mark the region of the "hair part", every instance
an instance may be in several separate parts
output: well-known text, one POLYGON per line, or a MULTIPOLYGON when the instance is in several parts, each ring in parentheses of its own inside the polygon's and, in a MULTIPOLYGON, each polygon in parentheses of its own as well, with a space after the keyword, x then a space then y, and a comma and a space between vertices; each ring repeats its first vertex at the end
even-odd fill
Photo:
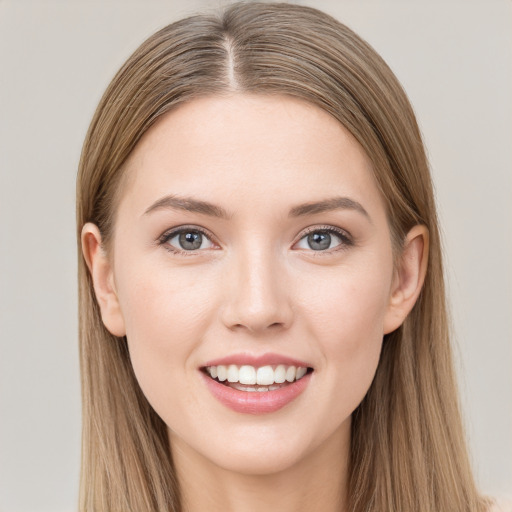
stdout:
POLYGON ((112 336, 103 325, 90 276, 81 253, 80 234, 86 221, 97 224, 107 250, 114 232, 116 212, 125 177, 124 164, 142 136, 162 116, 180 104, 202 96, 242 93, 287 95, 307 101, 329 113, 350 131, 372 161, 375 178, 384 197, 396 255, 410 227, 422 223, 429 229, 430 251, 426 280, 419 299, 403 326, 385 337, 380 362, 371 388, 353 415, 351 441, 349 508, 352 512, 420 511, 482 512, 486 504, 477 493, 470 468, 458 402, 449 337, 439 233, 430 174, 421 136, 410 103, 392 71, 369 45, 347 27, 318 10, 292 4, 240 3, 229 6, 221 16, 198 15, 173 23, 154 34, 137 49, 111 81, 97 109, 84 142, 77 182, 77 228, 79 244, 79 288, 80 350, 83 408, 83 432, 80 510, 181 511, 179 490, 165 425, 145 399, 133 373, 125 339, 112 336))

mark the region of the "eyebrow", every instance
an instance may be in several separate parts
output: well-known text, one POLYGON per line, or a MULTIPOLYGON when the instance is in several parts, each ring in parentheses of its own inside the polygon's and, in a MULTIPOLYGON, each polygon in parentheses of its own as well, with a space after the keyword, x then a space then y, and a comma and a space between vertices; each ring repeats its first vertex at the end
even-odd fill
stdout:
POLYGON ((181 197, 174 195, 168 195, 158 200, 147 209, 143 214, 148 214, 156 210, 167 209, 181 210, 185 211, 198 213, 214 217, 225 219, 229 219, 231 216, 228 212, 221 207, 208 202, 207 201, 197 200, 190 197, 181 197))
MULTIPOLYGON (((191 197, 185 197, 174 195, 167 195, 158 200, 145 210, 144 215, 145 215, 157 210, 166 209, 181 210, 224 219, 229 219, 233 216, 223 208, 219 206, 206 201, 195 199, 191 197)), ((337 210, 353 210, 363 214, 371 223, 371 218, 363 206, 358 202, 347 197, 335 197, 319 201, 301 204, 292 208, 289 213, 289 217, 299 217, 337 210)))
POLYGON ((336 210, 353 210, 362 214, 371 222, 370 216, 363 206, 359 202, 347 197, 334 197, 325 200, 303 204, 292 208, 289 215, 292 217, 296 217, 321 213, 336 210))

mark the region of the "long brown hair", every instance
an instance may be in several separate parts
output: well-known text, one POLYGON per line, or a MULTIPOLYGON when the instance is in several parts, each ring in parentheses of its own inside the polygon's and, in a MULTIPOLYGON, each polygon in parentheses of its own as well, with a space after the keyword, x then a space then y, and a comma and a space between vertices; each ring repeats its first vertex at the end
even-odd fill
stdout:
MULTIPOLYGON (((77 181, 77 219, 78 241, 84 222, 97 224, 107 249, 112 235, 124 162, 142 136, 158 118, 180 103, 202 96, 241 92, 288 95, 308 101, 331 114, 351 132, 372 160, 375 175, 386 204, 394 245, 397 251, 411 226, 426 224, 430 237, 430 252, 426 279, 419 300, 402 326, 384 339, 380 362, 371 388, 353 415, 350 458, 349 509, 354 512, 421 511, 477 512, 485 509, 485 501, 479 497, 471 474, 460 415, 450 347, 439 234, 430 174, 422 140, 410 103, 395 76, 374 50, 350 29, 319 10, 291 4, 263 3, 240 3, 229 6, 221 16, 197 15, 172 24, 155 33, 135 51, 111 82, 96 111, 84 144, 77 181)), ((79 246, 80 341, 83 405, 83 432, 80 511, 180 511, 179 492, 165 426, 144 397, 135 378, 124 338, 113 337, 102 323, 91 280, 79 246)))

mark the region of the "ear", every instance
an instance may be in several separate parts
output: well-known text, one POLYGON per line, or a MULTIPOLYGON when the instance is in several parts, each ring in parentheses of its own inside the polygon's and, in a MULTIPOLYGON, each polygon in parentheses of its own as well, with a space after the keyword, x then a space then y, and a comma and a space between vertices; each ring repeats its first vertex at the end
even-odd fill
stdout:
POLYGON ((425 277, 428 259, 429 239, 429 235, 427 227, 423 225, 416 225, 411 229, 407 235, 402 252, 399 258, 393 279, 390 298, 384 324, 384 335, 396 330, 402 324, 414 305, 421 291, 425 277))
POLYGON ((97 225, 90 223, 86 223, 81 232, 82 251, 87 265, 92 278, 95 294, 99 305, 104 325, 113 335, 120 337, 125 336, 126 333, 124 320, 119 303, 114 281, 113 270, 109 259, 102 245, 101 235, 97 225))

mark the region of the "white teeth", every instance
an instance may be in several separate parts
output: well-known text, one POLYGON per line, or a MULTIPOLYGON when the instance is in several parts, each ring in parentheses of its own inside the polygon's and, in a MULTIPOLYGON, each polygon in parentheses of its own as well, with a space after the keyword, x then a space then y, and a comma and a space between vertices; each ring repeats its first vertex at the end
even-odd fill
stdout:
POLYGON ((278 365, 275 370, 274 374, 275 374, 274 378, 274 382, 277 383, 284 383, 286 379, 286 367, 283 365, 278 365))
POLYGON ((256 383, 259 385, 269 385, 274 383, 274 369, 270 366, 266 366, 258 368, 256 376, 256 383))
POLYGON ((286 371, 286 379, 288 382, 292 382, 295 380, 296 376, 296 370, 295 366, 290 366, 286 371))
POLYGON ((227 378, 228 382, 232 383, 240 381, 239 380, 239 371, 237 366, 235 365, 229 365, 229 366, 227 370, 227 378))
POLYGON ((229 387, 242 391, 255 392, 257 391, 257 388, 248 386, 245 386, 237 384, 234 384, 229 387))
POLYGON ((250 384, 248 385, 256 384, 257 380, 256 375, 256 371, 254 367, 247 365, 243 365, 245 366, 240 367, 239 374, 239 382, 242 384, 250 384))
POLYGON ((288 366, 281 364, 274 367, 268 365, 258 368, 248 365, 239 366, 232 364, 228 366, 224 365, 212 366, 206 368, 207 372, 213 379, 217 378, 221 382, 238 383, 246 385, 272 386, 269 388, 266 387, 254 388, 243 387, 243 391, 261 391, 279 389, 280 386, 274 387, 273 384, 281 384, 287 382, 291 383, 304 377, 307 373, 307 367, 302 367, 288 366))
POLYGON ((303 367, 298 367, 296 373, 296 379, 298 380, 302 378, 307 372, 307 369, 303 367))
POLYGON ((221 365, 220 365, 216 367, 217 369, 217 376, 218 380, 222 382, 226 380, 227 376, 227 370, 225 366, 221 365))

